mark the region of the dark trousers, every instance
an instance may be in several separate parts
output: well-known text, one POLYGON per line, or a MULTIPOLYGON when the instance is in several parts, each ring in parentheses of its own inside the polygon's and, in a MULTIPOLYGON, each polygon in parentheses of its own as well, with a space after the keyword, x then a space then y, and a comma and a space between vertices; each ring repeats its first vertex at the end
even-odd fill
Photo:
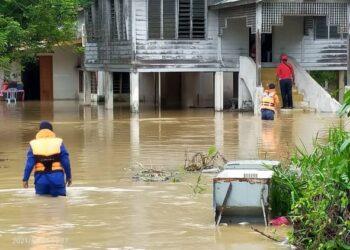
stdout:
POLYGON ((264 120, 274 120, 274 116, 275 112, 271 110, 267 109, 261 109, 261 119, 264 120))
POLYGON ((293 108, 292 90, 292 80, 290 79, 283 79, 279 81, 280 85, 282 99, 283 105, 282 107, 285 108, 293 108))

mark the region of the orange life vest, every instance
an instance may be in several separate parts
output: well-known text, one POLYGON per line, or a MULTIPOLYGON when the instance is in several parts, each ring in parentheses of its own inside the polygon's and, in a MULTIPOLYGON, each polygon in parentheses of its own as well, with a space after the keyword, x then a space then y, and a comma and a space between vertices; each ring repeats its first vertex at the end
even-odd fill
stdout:
POLYGON ((60 171, 64 171, 60 163, 60 148, 62 144, 63 140, 56 137, 55 133, 48 129, 41 129, 37 134, 34 140, 30 141, 30 145, 36 162, 34 168, 34 172, 45 172, 60 171))
POLYGON ((272 92, 266 91, 263 94, 261 101, 261 109, 268 109, 274 111, 275 111, 275 101, 274 96, 276 95, 275 91, 270 91, 272 92))

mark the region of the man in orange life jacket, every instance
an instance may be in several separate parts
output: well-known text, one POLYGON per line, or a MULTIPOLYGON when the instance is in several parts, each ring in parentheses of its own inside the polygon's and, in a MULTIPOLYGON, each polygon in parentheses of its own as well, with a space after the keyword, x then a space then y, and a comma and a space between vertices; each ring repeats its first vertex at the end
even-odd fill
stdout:
POLYGON ((261 101, 261 116, 262 120, 274 120, 274 118, 275 112, 279 110, 279 99, 276 93, 275 89, 275 85, 274 83, 270 83, 267 90, 265 90, 262 96, 261 101))
POLYGON ((28 189, 28 181, 34 167, 35 186, 36 194, 40 195, 63 196, 67 195, 65 185, 70 186, 72 182, 71 179, 71 173, 69 155, 63 143, 62 139, 56 137, 51 123, 42 120, 39 127, 39 131, 36 135, 36 139, 30 141, 30 147, 27 154, 27 159, 24 171, 23 180, 23 187, 28 189))
POLYGON ((288 109, 292 109, 293 107, 292 92, 292 86, 294 83, 295 78, 294 75, 294 71, 293 66, 289 63, 287 62, 288 58, 288 56, 286 55, 282 55, 281 58, 281 63, 277 66, 276 71, 276 75, 279 81, 281 91, 281 95, 283 104, 282 108, 288 109))

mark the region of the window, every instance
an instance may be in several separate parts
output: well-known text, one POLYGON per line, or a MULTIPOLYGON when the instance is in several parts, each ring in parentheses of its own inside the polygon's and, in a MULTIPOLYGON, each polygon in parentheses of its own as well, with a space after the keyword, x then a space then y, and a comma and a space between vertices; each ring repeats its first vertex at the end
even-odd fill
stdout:
POLYGON ((126 20, 128 15, 127 11, 127 7, 126 2, 128 1, 122 0, 117 0, 116 10, 117 12, 117 24, 119 24, 119 40, 127 40, 126 24, 126 20))
POLYGON ((179 10, 178 19, 179 17, 178 23, 179 27, 178 28, 178 35, 179 39, 201 39, 205 38, 205 14, 206 2, 203 0, 179 0, 179 10))
POLYGON ((161 8, 162 10, 161 5, 162 0, 149 0, 148 3, 148 30, 149 38, 152 39, 157 39, 161 38, 161 8))
POLYGON ((92 7, 92 14, 93 32, 93 38, 95 41, 98 40, 99 36, 98 36, 100 28, 100 20, 99 9, 99 5, 98 1, 95 1, 92 7))
POLYGON ((110 29, 110 33, 112 40, 118 40, 118 33, 117 20, 116 13, 115 2, 114 0, 110 0, 110 22, 111 26, 110 29))
POLYGON ((174 39, 176 32, 176 1, 172 0, 148 0, 148 23, 149 39, 174 39))
POLYGON ((128 10, 127 1, 123 0, 110 0, 109 4, 110 10, 110 31, 112 40, 127 40, 127 26, 128 10))
POLYGON ((206 14, 206 0, 176 0, 178 1, 170 0, 148 0, 148 33, 149 39, 205 39, 206 14))
POLYGON ((93 20, 91 8, 88 8, 86 12, 86 27, 87 39, 89 42, 93 42, 95 39, 93 24, 93 20))
POLYGON ((205 18, 206 8, 205 1, 201 0, 192 0, 192 38, 205 38, 205 18))
POLYGON ((179 0, 179 9, 178 34, 179 39, 188 39, 192 36, 190 36, 191 26, 191 0, 179 0))
POLYGON ((337 26, 330 26, 328 22, 327 21, 327 17, 323 16, 318 16, 320 17, 314 17, 314 33, 315 39, 338 39, 343 38, 344 34, 342 34, 338 33, 337 28, 337 26))
POLYGON ((163 0, 163 38, 166 39, 175 39, 176 29, 176 7, 175 2, 177 1, 171 0, 163 0))

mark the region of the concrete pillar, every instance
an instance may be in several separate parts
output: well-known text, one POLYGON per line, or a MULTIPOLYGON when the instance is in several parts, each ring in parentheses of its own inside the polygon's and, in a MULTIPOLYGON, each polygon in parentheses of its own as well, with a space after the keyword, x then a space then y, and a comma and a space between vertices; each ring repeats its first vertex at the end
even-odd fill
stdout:
POLYGON ((214 89, 215 95, 215 111, 223 111, 223 102, 224 92, 223 90, 224 76, 223 72, 215 72, 214 82, 215 90, 214 89))
POLYGON ((103 76, 104 81, 105 91, 105 108, 108 109, 113 109, 113 76, 111 72, 104 72, 104 78, 103 76))
POLYGON ((255 33, 256 59, 256 86, 260 86, 261 84, 261 41, 262 21, 262 2, 258 2, 256 5, 256 29, 255 33))
POLYGON ((137 72, 130 72, 130 100, 131 112, 136 113, 140 112, 139 111, 139 73, 137 72))
POLYGON ((105 94, 105 89, 104 76, 105 78, 104 73, 104 71, 98 71, 97 84, 97 95, 98 97, 106 95, 105 94))
POLYGON ((345 77, 345 71, 339 71, 338 81, 339 97, 339 102, 342 103, 343 103, 344 96, 345 90, 344 92, 345 88, 345 82, 344 84, 345 77))
POLYGON ((91 72, 87 71, 84 71, 84 105, 91 105, 91 72))

